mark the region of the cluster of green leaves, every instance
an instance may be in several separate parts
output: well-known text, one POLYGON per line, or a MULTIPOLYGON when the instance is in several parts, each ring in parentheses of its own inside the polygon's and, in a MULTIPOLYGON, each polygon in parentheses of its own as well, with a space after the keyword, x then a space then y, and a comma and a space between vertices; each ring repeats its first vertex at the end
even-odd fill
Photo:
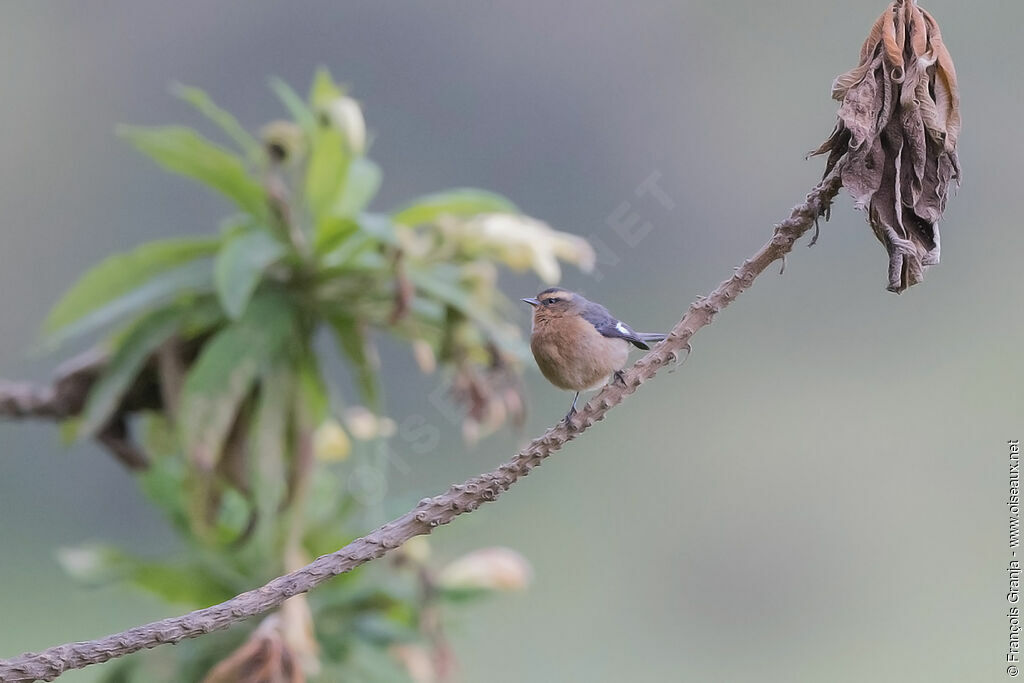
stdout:
MULTIPOLYGON (((283 572, 287 546, 309 557, 334 550, 355 535, 344 523, 358 503, 344 493, 340 468, 303 457, 301 450, 315 428, 332 414, 331 395, 312 341, 320 329, 329 329, 358 381, 359 396, 349 398, 377 409, 381 405, 372 339, 375 330, 427 347, 441 363, 494 365, 496 358, 522 357, 525 348, 516 328, 506 321, 512 305, 478 274, 482 265, 495 269, 494 258, 460 249, 431 226, 488 214, 517 214, 511 201, 483 190, 459 189, 421 197, 387 213, 368 210, 383 178, 379 167, 366 156, 362 113, 325 70, 320 70, 305 100, 278 79, 270 83, 292 118, 268 125, 258 139, 200 90, 181 87, 175 92, 223 132, 229 145, 219 145, 187 127, 121 128, 120 135, 167 170, 192 179, 229 200, 235 208, 218 233, 160 240, 107 259, 86 273, 53 309, 44 327, 50 345, 105 331, 110 357, 77 422, 79 435, 95 435, 113 420, 136 414, 128 399, 146 382, 154 399, 136 421, 151 463, 139 477, 146 494, 164 512, 186 542, 173 559, 143 560, 109 548, 83 548, 64 554, 65 564, 74 575, 92 581, 126 580, 170 602, 196 607, 226 599, 283 572)), ((364 642, 379 646, 410 639, 417 620, 413 599, 347 578, 314 596, 320 645, 331 666, 339 666, 364 642)), ((225 656, 222 639, 204 639, 180 651, 195 652, 191 666, 225 656)), ((111 680, 130 680, 135 662, 111 674, 111 680)))

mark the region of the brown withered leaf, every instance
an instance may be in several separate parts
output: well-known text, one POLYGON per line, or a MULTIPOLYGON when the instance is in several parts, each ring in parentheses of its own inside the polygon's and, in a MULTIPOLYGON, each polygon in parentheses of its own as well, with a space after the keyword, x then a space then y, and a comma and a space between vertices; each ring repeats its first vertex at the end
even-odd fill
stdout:
POLYGON ((517 428, 525 423, 525 409, 524 390, 522 380, 515 368, 515 362, 492 342, 485 346, 491 361, 483 368, 462 358, 456 365, 456 370, 450 389, 450 395, 455 404, 465 409, 466 414, 463 420, 463 437, 467 443, 474 444, 481 438, 495 432, 506 422, 517 428))
POLYGON ((956 148, 961 126, 957 81, 953 61, 942 40, 940 29, 933 17, 913 0, 895 0, 874 24, 862 48, 858 66, 834 80, 832 95, 840 104, 837 124, 831 136, 813 154, 828 154, 826 176, 842 161, 842 181, 860 209, 866 210, 869 224, 889 253, 888 290, 899 293, 923 279, 925 267, 939 263, 940 248, 939 223, 945 208, 949 183, 961 181, 956 148))
POLYGON ((210 670, 202 683, 303 683, 306 679, 294 655, 280 629, 280 621, 278 615, 272 615, 264 621, 240 647, 210 670))

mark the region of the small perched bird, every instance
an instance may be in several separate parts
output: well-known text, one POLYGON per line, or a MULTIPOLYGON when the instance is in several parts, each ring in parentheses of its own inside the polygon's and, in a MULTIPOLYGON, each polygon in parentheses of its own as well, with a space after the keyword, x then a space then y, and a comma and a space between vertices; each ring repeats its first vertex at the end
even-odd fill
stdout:
POLYGON ((576 392, 566 420, 576 412, 576 402, 581 391, 598 388, 613 375, 621 380, 621 371, 626 365, 630 344, 645 350, 650 348, 648 344, 663 340, 666 335, 657 333, 639 333, 616 318, 603 306, 565 289, 549 288, 539 293, 536 297, 521 299, 533 307, 531 350, 542 373, 554 386, 576 392))

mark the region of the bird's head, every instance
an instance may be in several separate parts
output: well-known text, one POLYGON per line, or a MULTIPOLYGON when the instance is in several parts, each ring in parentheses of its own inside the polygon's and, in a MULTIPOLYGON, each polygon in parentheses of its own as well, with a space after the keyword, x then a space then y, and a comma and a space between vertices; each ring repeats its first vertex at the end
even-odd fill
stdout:
POLYGON ((531 305, 534 310, 534 320, 536 321, 567 316, 578 315, 585 303, 583 297, 570 291, 561 288, 553 287, 540 292, 535 298, 523 298, 522 301, 531 305))

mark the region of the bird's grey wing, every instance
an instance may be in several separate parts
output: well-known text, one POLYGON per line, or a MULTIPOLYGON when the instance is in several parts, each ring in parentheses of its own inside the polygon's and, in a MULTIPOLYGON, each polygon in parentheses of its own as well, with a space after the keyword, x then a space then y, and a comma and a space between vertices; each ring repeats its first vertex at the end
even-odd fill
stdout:
POLYGON ((604 306, 593 302, 587 302, 581 313, 582 317, 594 326, 599 333, 606 337, 623 339, 644 350, 651 348, 638 333, 626 324, 612 316, 604 306))

